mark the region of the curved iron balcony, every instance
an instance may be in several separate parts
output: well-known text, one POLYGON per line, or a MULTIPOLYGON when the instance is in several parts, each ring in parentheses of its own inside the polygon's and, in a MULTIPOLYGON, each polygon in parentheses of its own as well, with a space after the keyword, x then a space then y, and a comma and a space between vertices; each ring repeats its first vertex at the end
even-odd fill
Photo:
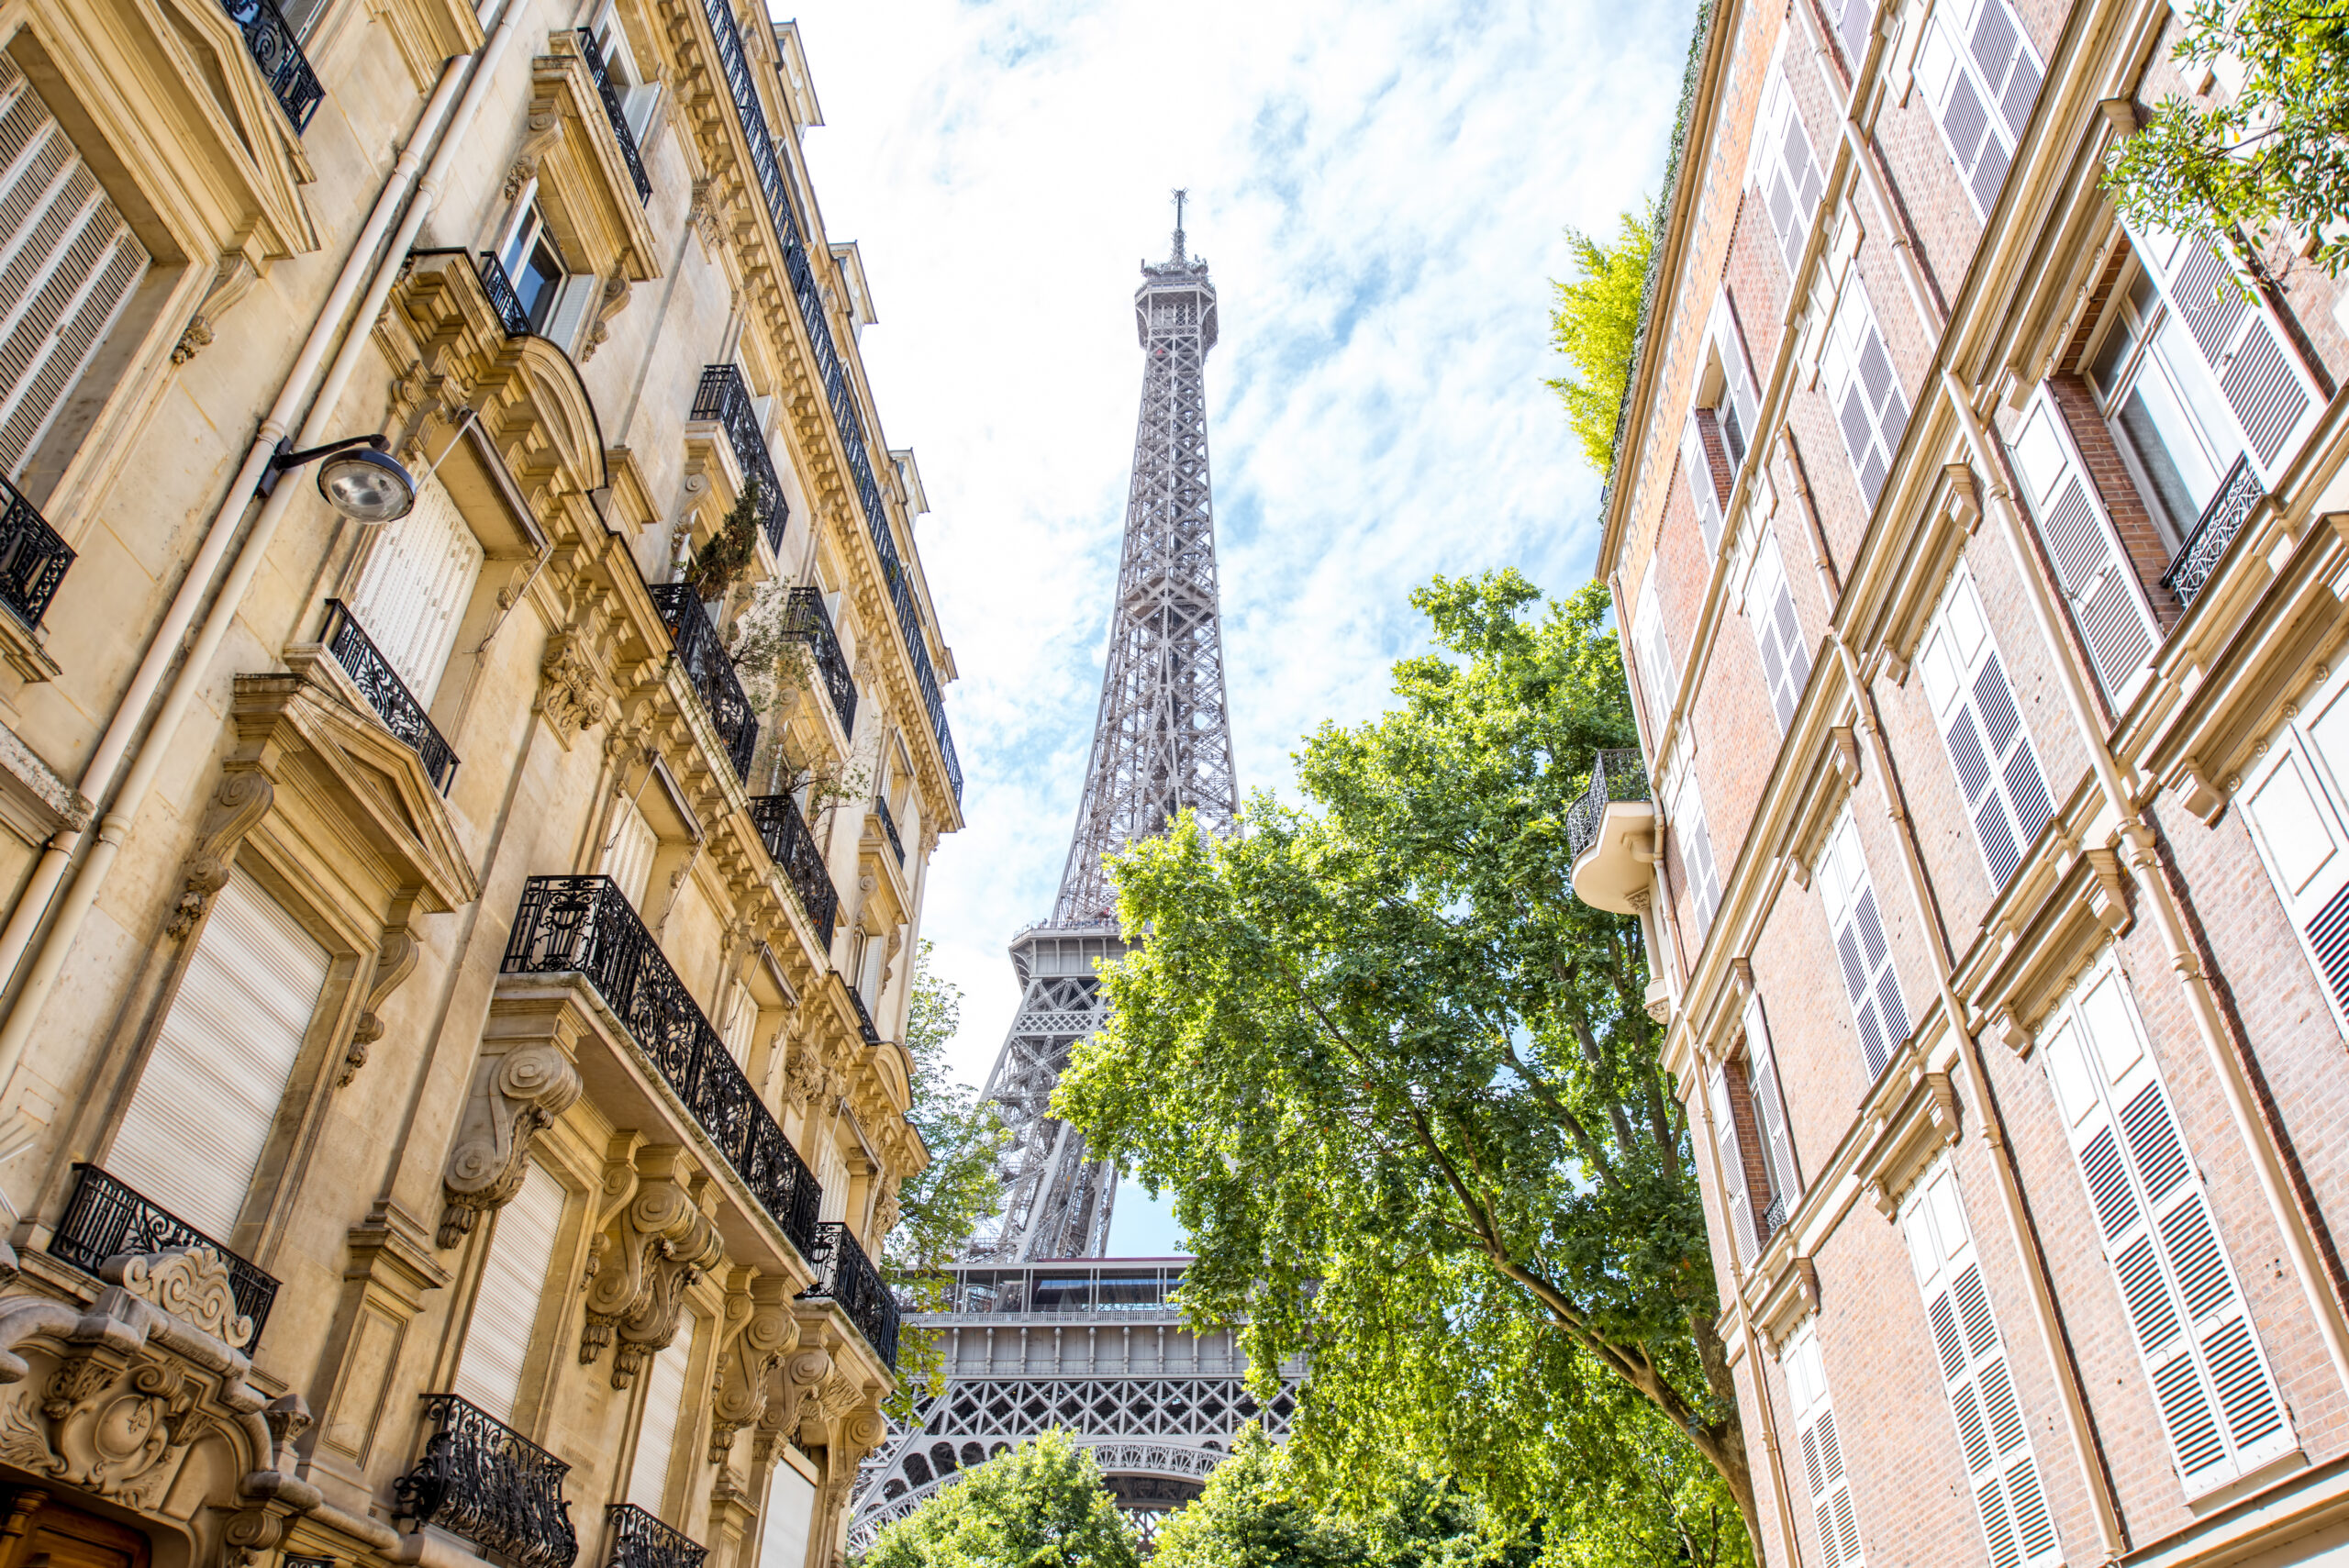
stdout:
POLYGON ((522 1568, 569 1568, 577 1556, 577 1542, 562 1485, 570 1467, 490 1415, 454 1394, 426 1394, 426 1415, 438 1428, 415 1468, 395 1482, 395 1517, 436 1525, 495 1552, 522 1568))
POLYGON ((874 804, 875 812, 898 866, 903 869, 906 860, 906 852, 900 835, 885 800, 876 797, 874 804))
POLYGON ((328 599, 328 619, 321 640, 394 736, 416 751, 435 787, 445 795, 459 761, 425 710, 362 628, 348 606, 339 599, 328 599))
POLYGON ((747 784, 760 728, 732 663, 705 610, 688 584, 678 583, 650 587, 653 603, 672 638, 678 661, 705 706, 739 779, 747 784))
POLYGON ((507 273, 495 255, 484 251, 479 258, 478 274, 490 303, 503 325, 508 338, 528 336, 531 329, 529 313, 524 308, 507 273))
POLYGON ((629 126, 593 30, 584 28, 577 30, 578 44, 595 83, 640 204, 648 203, 651 188, 633 130, 629 126))
POLYGON ((749 812, 772 861, 785 874, 821 941, 829 942, 837 917, 839 895, 808 827, 796 804, 789 795, 753 796, 749 812))
POLYGON ((2266 493, 2246 455, 2239 455, 2162 580, 2183 606, 2188 607, 2217 570, 2228 548, 2266 493))
POLYGON ((784 628, 785 635, 807 641, 843 736, 852 735, 859 695, 819 590, 811 585, 791 588, 787 596, 784 628))
POLYGON ((222 0, 222 10, 241 30, 247 50, 297 135, 303 133, 325 95, 295 32, 273 0, 222 0))
POLYGON ((867 1046, 878 1046, 882 1041, 865 1002, 853 984, 835 972, 858 1021, 862 1041, 867 1046))
POLYGON ((839 1306, 887 1368, 896 1369, 901 1309, 880 1274, 845 1223, 829 1221, 819 1227, 816 1252, 808 1256, 819 1273, 816 1284, 801 1295, 800 1299, 829 1299, 839 1306))
POLYGON ((280 1284, 273 1276, 157 1205, 94 1163, 77 1162, 72 1167, 77 1181, 64 1213, 46 1249, 51 1254, 95 1276, 108 1260, 119 1255, 157 1252, 168 1248, 211 1247, 227 1265, 239 1314, 251 1320, 253 1333, 244 1349, 249 1355, 258 1342, 280 1284))
POLYGON ((1636 912, 1630 896, 1649 883, 1648 861, 1640 858, 1638 844, 1652 841, 1653 816, 1645 765, 1639 751, 1632 749, 1610 749, 1598 752, 1593 762, 1589 787, 1566 815, 1568 848, 1573 858, 1572 883, 1575 895, 1595 907, 1623 914, 1636 912))
POLYGON ((0 475, 0 600, 29 628, 38 628, 47 608, 76 555, 47 522, 37 508, 6 477, 0 475))
POLYGON ((759 479, 766 509, 761 526, 772 548, 779 550, 789 514, 770 451, 761 432, 755 406, 737 365, 729 363, 704 366, 690 414, 691 420, 718 422, 725 429, 742 473, 759 479))
POLYGON ((644 1509, 630 1504, 615 1504, 607 1507, 607 1516, 616 1528, 607 1568, 700 1568, 708 1550, 644 1509))
POLYGON ((580 973, 626 1026, 640 1053, 663 1078, 785 1235, 812 1262, 821 1189, 615 882, 605 876, 533 876, 525 885, 500 973, 514 974, 580 973))

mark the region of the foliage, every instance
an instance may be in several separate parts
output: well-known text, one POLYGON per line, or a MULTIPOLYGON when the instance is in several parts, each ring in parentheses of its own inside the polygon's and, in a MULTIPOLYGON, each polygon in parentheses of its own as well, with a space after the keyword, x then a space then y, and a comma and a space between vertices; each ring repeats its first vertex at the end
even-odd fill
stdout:
POLYGON ((862 1568, 1138 1568, 1140 1559, 1132 1530, 1103 1487, 1094 1456, 1063 1431, 1053 1430, 965 1472, 924 1502, 915 1512, 883 1530, 862 1568))
POLYGON ((2318 238, 2317 261, 2336 275, 2349 261, 2349 0, 2199 0, 2187 14, 2174 56, 2192 81, 2209 70, 2241 78, 2205 108, 2175 95, 2155 106, 2141 129, 2122 141, 2110 158, 2104 182, 2125 216, 2138 228, 2170 230, 2288 228, 2318 238))
POLYGON ((1552 345, 1571 362, 1567 373, 1545 383, 1564 403, 1586 462, 1603 476, 1612 470, 1619 419, 1634 350, 1642 299, 1656 227, 1657 208, 1652 204, 1645 212, 1622 214, 1615 244, 1609 248, 1570 226, 1565 231, 1577 272, 1570 281, 1552 280, 1556 297, 1551 321, 1552 345))
POLYGON ((704 603, 715 600, 742 579, 756 558, 756 535, 764 508, 764 485, 754 476, 748 478, 732 508, 724 516, 708 543, 696 552, 684 578, 704 603))
POLYGON ((1182 1295, 1196 1324, 1241 1321, 1259 1388, 1292 1356, 1308 1369, 1292 1444, 1315 1484, 1360 1507, 1408 1463, 1453 1477, 1508 1520, 1532 1518, 1579 1489, 1610 1488, 1666 1527, 1698 1534, 1707 1517, 1753 1518, 1752 1482, 1726 1359, 1686 1114, 1658 1066, 1639 925, 1574 898, 1565 824, 1600 749, 1631 744, 1634 725, 1603 587, 1594 584, 1530 617, 1538 592, 1512 570, 1417 592, 1443 651, 1395 667, 1401 706, 1354 730, 1326 725, 1305 743, 1297 775, 1311 811, 1254 798, 1241 835, 1217 842, 1187 817, 1118 862, 1122 925, 1150 940, 1108 972, 1110 1026, 1077 1051, 1053 1108, 1154 1191, 1169 1185, 1196 1252, 1182 1295), (1643 1454, 1685 1441, 1710 1473, 1641 1472, 1643 1454))

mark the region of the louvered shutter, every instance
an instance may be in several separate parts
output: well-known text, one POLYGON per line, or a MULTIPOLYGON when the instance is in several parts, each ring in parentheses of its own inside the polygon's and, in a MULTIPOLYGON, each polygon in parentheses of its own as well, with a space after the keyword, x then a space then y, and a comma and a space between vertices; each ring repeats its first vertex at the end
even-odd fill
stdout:
POLYGON ((1946 1160, 1914 1187, 1900 1215, 1986 1541, 1990 1568, 2032 1568, 2061 1561, 2060 1546, 2044 1496, 2026 1421, 2012 1383, 2007 1350, 1990 1305, 1954 1170, 1946 1160))
POLYGON ((1864 1560, 1836 1420, 1813 1321, 1798 1330, 1784 1362, 1796 1418, 1797 1437, 1816 1531, 1818 1560, 1827 1568, 1851 1568, 1864 1560))
POLYGON ((1722 523, 1721 502, 1702 426, 1702 410, 1692 409, 1684 423, 1681 450, 1682 464, 1696 516, 1709 555, 1718 555, 1722 523))
POLYGON ((1653 559, 1643 578, 1635 613, 1632 644, 1651 710, 1651 725, 1659 737, 1670 714, 1678 677, 1664 630, 1655 583, 1656 568, 1653 559))
POLYGON ((16 476, 50 426, 148 269, 150 260, 61 126, 12 60, 0 53, 0 475, 16 476))
POLYGON ((699 1323, 690 1310, 682 1315, 681 1328, 673 1341, 651 1359, 645 1379, 646 1385, 642 1413, 626 1501, 659 1518, 663 1517, 668 1477, 677 1439, 685 1419, 685 1406, 693 1348, 699 1323))
POLYGON ((1881 1073, 1894 1050, 1906 1039, 1910 1024, 1852 811, 1846 805, 1820 858, 1820 878, 1839 965, 1871 1080, 1881 1073))
MULTIPOLYGON (((1823 190, 1823 181, 1780 59, 1774 63, 1765 85, 1763 109, 1756 122, 1757 147, 1753 165, 1764 206, 1790 277, 1798 269, 1823 190)), ((1865 0, 1854 0, 1865 17, 1865 0)))
POLYGON ((1809 660, 1776 537, 1764 524, 1744 595, 1744 614, 1755 640, 1776 721, 1782 734, 1789 728, 1809 674, 1809 660))
POLYGON ((845 1219, 849 1199, 850 1175, 837 1140, 828 1130, 822 1137, 814 1173, 822 1195, 819 1216, 819 1222, 838 1222, 845 1219))
POLYGON ((1731 295, 1724 290, 1714 305, 1709 329, 1723 375, 1723 390, 1718 407, 1718 426, 1732 480, 1741 473, 1757 428, 1759 399, 1731 295))
POLYGON ((620 804, 602 870, 617 883, 633 908, 641 913, 647 881, 658 849, 657 835, 633 800, 620 804))
POLYGON ((106 1162, 107 1171, 224 1246, 228 1245, 285 1095, 327 977, 328 952, 245 873, 237 871, 217 895, 106 1162))
POLYGON ((2048 390, 2043 386, 2027 414, 2011 449, 2060 585, 2103 685, 2119 707, 2126 705, 2142 684, 2161 635, 2120 539, 2075 448, 2065 418, 2048 390))
POLYGON ((1701 942, 1719 905, 1720 885, 1698 788, 1692 773, 1684 766, 1669 825, 1678 844, 1691 902, 1697 938, 1701 942))
POLYGON ((1751 1264, 1758 1250, 1753 1207, 1747 1188, 1745 1169, 1726 1064, 1716 1064, 1709 1070, 1708 1085, 1723 1207, 1731 1233, 1740 1264, 1751 1264))
POLYGON ((2006 0, 1959 0, 1958 4, 1933 15, 1919 52, 1915 72, 1978 215, 1986 218, 1996 203, 2043 82, 2043 66, 2006 0))
POLYGON ((1748 1084, 1755 1107, 1775 1192, 1772 1205, 1782 1220, 1800 1199, 1801 1186, 1787 1112, 1763 1006, 1758 994, 1749 994, 1743 1005, 1743 1024, 1746 1047, 1748 1084))
POLYGON ((773 1464, 764 1514, 761 1525, 758 1558, 753 1568, 806 1568, 817 1496, 814 1486, 785 1459, 773 1464))
POLYGON ((495 1215, 489 1249, 468 1323, 454 1386, 454 1393, 504 1422, 512 1418, 553 1255, 566 1195, 561 1182, 535 1160, 529 1160, 520 1190, 495 1215))
POLYGON ((450 654, 484 562, 484 550, 444 486, 435 478, 425 479, 408 515, 381 528, 350 601, 362 627, 418 702, 429 705, 450 654))
POLYGON ((1872 509, 1879 497, 1908 421, 1909 410, 1866 293, 1854 270, 1847 278, 1821 359, 1829 398, 1862 493, 1872 509))
POLYGON ((2272 487, 2320 412, 2321 403, 2296 355, 2288 349, 2257 294, 2226 251, 2207 232, 2185 237, 2159 232, 2132 233, 2132 240, 2172 309, 2181 318, 2236 419, 2260 476, 2272 487))
POLYGON ((1851 69, 1856 73, 1864 61, 1872 27, 1875 9, 1874 0, 1842 0, 1835 6, 1837 36, 1851 69))
POLYGON ((1994 889, 2003 888, 2052 815, 2052 802, 2044 777, 1988 628, 1969 569, 1960 563, 1917 660, 1994 889))
POLYGON ((2184 1486, 2190 1496, 2209 1491, 2289 1450, 2295 1440, 2222 1241, 2216 1231, 2200 1176, 2185 1145, 2121 974, 2109 954, 2054 1018, 2043 1053, 2099 1228, 2184 1486))
POLYGON ((2235 794, 2276 890, 2300 936, 2338 1017, 2349 1020, 2349 796, 2343 788, 2349 774, 2349 684, 2338 676, 2305 707, 2304 716, 2282 727, 2269 742, 2268 756, 2246 773, 2243 787, 2235 794))

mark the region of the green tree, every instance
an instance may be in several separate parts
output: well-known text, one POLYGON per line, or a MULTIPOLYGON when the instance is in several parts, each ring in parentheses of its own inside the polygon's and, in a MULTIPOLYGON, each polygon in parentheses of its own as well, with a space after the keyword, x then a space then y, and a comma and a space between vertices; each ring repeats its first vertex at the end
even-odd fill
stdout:
POLYGON ((1132 1530, 1105 1489, 1093 1454, 1056 1429, 961 1473, 907 1518, 883 1529, 862 1568, 1138 1568, 1140 1558, 1132 1530))
POLYGON ((756 535, 766 500, 763 482, 754 476, 747 479, 735 505, 725 514, 708 542, 696 554, 684 578, 702 602, 712 602, 742 579, 756 558, 756 535))
POLYGON ((2125 216, 2140 228, 2255 230, 2283 226, 2318 239, 2318 262, 2336 276, 2349 261, 2349 229, 2340 219, 2349 209, 2349 0, 2200 0, 2188 11, 2174 55, 2191 81, 2210 71, 2229 78, 2206 107, 2176 95, 2156 105, 2143 128, 2121 141, 2110 158, 2105 182, 2125 216))
MULTIPOLYGON (((1292 1355, 1308 1368, 1292 1444, 1310 1473, 1340 1496, 1364 1501, 1408 1462, 1453 1477, 1509 1519, 1539 1517, 1568 1492, 1604 1483, 1692 1536, 1706 1514, 1753 1520, 1752 1478, 1727 1363, 1686 1114, 1659 1068, 1639 925, 1572 896, 1566 816, 1586 789, 1595 751, 1631 744, 1634 728, 1604 588, 1595 584, 1531 617, 1540 595, 1513 570, 1415 593, 1442 651, 1395 667, 1400 707, 1357 729, 1324 725, 1297 756, 1307 811, 1256 796, 1239 833, 1219 842, 1186 817, 1119 862, 1121 921, 1150 940, 1108 973, 1110 1026, 1077 1051, 1053 1108, 1153 1190, 1168 1186, 1196 1252, 1182 1294, 1196 1323, 1241 1322, 1260 1385, 1292 1355), (1661 1431, 1701 1459, 1709 1475, 1637 1473, 1661 1431)), ((1744 1551, 1731 1527, 1720 1561, 1744 1551)))
POLYGON ((1565 231, 1577 274, 1569 281, 1552 280, 1556 300, 1550 323, 1553 348, 1569 360, 1568 373, 1545 383, 1561 398, 1587 462, 1603 476, 1612 473, 1617 428, 1632 355, 1655 226, 1653 206, 1644 212, 1622 214, 1615 244, 1609 248, 1570 226, 1565 231))

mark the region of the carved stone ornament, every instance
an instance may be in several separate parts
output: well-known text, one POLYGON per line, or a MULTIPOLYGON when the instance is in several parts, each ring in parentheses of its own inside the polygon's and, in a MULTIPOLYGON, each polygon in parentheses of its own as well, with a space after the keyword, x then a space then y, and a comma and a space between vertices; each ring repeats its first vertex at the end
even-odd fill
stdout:
POLYGON ((537 706, 567 749, 572 738, 582 730, 606 721, 611 715, 611 706, 606 695, 604 681, 582 638, 572 632, 561 632, 550 639, 540 668, 541 681, 537 706))
POLYGON ((756 1425, 766 1411, 773 1369, 797 1344, 798 1326, 783 1296, 784 1281, 772 1281, 772 1298, 760 1299, 746 1292, 729 1295, 727 1305, 729 1322, 740 1310, 740 1326, 721 1349, 716 1371, 708 1462, 724 1464, 736 1434, 744 1427, 756 1425))
POLYGON ((260 275, 250 260, 240 250, 225 253, 218 260, 212 283, 170 356, 173 365, 184 365, 214 341, 218 324, 252 286, 260 275))
POLYGON ((827 1350, 810 1345, 786 1356, 780 1367, 771 1376, 771 1390, 765 1410, 758 1424, 753 1456, 755 1463, 764 1464, 774 1458, 777 1440, 787 1441, 798 1431, 804 1401, 818 1389, 831 1371, 832 1360, 827 1350))
POLYGON ((132 1254, 107 1260, 102 1276, 133 1296, 150 1303, 237 1350, 250 1344, 255 1329, 250 1318, 239 1313, 228 1268, 217 1251, 209 1246, 171 1248, 154 1253, 132 1254))
POLYGON ((196 1413, 198 1385, 173 1365, 146 1362, 127 1368, 114 1357, 86 1351, 61 1362, 44 1395, 37 1398, 28 1388, 0 1406, 0 1461, 24 1471, 61 1481, 132 1507, 153 1510, 177 1471, 177 1460, 210 1422, 196 1413))
POLYGON ((385 929, 363 1011, 354 1027, 337 1086, 347 1086, 368 1060, 370 1046, 385 1032, 378 1012, 390 995, 401 985, 417 966, 421 948, 404 921, 385 929))
POLYGON ((229 881, 238 845, 273 805, 273 784, 259 771, 234 771, 224 773, 200 824, 198 840, 183 865, 183 891, 166 930, 173 940, 184 940, 204 917, 215 895, 229 881))
POLYGON ((784 1094, 790 1108, 796 1111, 804 1108, 810 1099, 821 1094, 824 1084, 825 1073, 813 1041, 805 1037, 793 1040, 785 1063, 784 1094))
POLYGON ((518 199, 522 192, 539 174, 539 160, 535 155, 524 153, 511 165, 501 187, 501 195, 509 202, 518 199))
POLYGON ((609 322, 628 305, 632 284, 625 271, 616 267, 603 282, 584 339, 577 353, 578 360, 583 364, 592 360, 596 350, 609 337, 609 322))
POLYGON ((558 1045, 538 1043, 482 1060, 444 1173, 444 1210, 435 1240, 441 1249, 456 1247, 472 1229, 482 1212, 503 1206, 520 1189, 530 1140, 581 1097, 582 1084, 575 1068, 558 1045))
POLYGON ((708 1216, 673 1169, 644 1171, 644 1178, 599 1255, 586 1287, 586 1308, 579 1355, 582 1365, 596 1362, 606 1344, 618 1340, 612 1376, 614 1388, 628 1389, 645 1360, 672 1342, 681 1321, 685 1291, 723 1257, 723 1243, 708 1216))

